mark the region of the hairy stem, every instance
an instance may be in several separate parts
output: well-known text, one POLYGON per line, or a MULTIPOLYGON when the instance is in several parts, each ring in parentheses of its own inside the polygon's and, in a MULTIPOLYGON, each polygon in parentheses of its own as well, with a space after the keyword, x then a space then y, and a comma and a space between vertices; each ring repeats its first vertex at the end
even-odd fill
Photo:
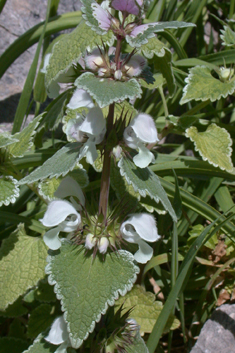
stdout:
MULTIPOLYGON (((111 150, 107 146, 105 149, 104 155, 104 159, 102 175, 101 180, 101 186, 99 204, 99 214, 102 214, 104 218, 104 223, 106 223, 107 214, 108 202, 109 193, 110 181, 111 155, 110 157, 111 150)), ((113 127, 114 111, 115 107, 115 103, 112 103, 109 108, 109 113, 107 119, 107 128, 106 139, 108 140, 109 135, 112 131, 113 127)))

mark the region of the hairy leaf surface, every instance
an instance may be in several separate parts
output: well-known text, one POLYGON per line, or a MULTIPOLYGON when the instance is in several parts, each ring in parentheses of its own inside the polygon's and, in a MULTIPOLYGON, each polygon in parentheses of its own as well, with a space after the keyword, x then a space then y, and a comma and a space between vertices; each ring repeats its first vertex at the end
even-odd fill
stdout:
POLYGON ((125 295, 132 287, 137 275, 140 269, 133 264, 134 258, 129 252, 122 250, 118 252, 106 255, 104 260, 97 255, 94 260, 92 255, 86 257, 84 247, 77 247, 64 239, 59 253, 51 254, 48 259, 49 263, 46 268, 46 272, 49 276, 49 283, 56 286, 54 289, 58 298, 61 302, 65 319, 68 324, 68 330, 70 334, 70 339, 74 348, 80 347, 82 343, 94 329, 95 323, 99 321, 102 314, 106 313, 108 306, 112 306, 120 294, 125 295))

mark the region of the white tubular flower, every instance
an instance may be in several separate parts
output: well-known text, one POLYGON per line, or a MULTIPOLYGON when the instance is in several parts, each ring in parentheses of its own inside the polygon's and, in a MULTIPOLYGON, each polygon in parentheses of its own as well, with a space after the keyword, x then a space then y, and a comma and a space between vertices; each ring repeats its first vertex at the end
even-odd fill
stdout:
POLYGON ((47 337, 45 337, 45 340, 50 343, 54 345, 59 345, 59 346, 55 352, 56 353, 66 353, 67 351, 67 347, 71 347, 71 341, 70 343, 69 335, 67 330, 67 326, 63 318, 63 316, 59 316, 61 317, 56 318, 52 324, 51 328, 47 337))
POLYGON ((85 142, 83 146, 80 151, 79 160, 86 156, 86 162, 92 165, 98 156, 96 149, 96 145, 102 142, 103 139, 106 132, 106 121, 103 115, 102 111, 99 107, 95 107, 90 109, 88 113, 85 118, 80 115, 75 119, 71 119, 68 123, 66 129, 66 133, 69 141, 75 140, 79 142, 85 142))
POLYGON ((70 101, 67 105, 68 108, 74 110, 83 107, 89 108, 93 108, 94 106, 94 104, 92 98, 86 90, 80 89, 77 88, 74 92, 72 97, 71 97, 70 101))
POLYGON ((40 220, 42 224, 46 227, 52 228, 44 234, 43 239, 46 244, 50 249, 55 250, 59 249, 61 246, 61 241, 58 234, 62 231, 68 233, 75 231, 81 223, 81 217, 74 207, 71 203, 65 200, 54 200, 49 203, 47 210, 44 215, 44 217, 40 220))
POLYGON ((58 188, 54 194, 54 196, 63 199, 69 196, 71 196, 70 200, 76 209, 80 211, 82 209, 80 205, 72 198, 76 196, 80 203, 83 207, 85 204, 85 198, 81 188, 77 182, 72 178, 68 176, 62 180, 58 188))
POLYGON ((127 75, 131 77, 135 76, 139 76, 145 67, 147 62, 145 58, 140 55, 135 55, 131 57, 131 58, 125 66, 124 66, 127 71, 127 75))
POLYGON ((96 145, 102 142, 103 139, 106 132, 106 121, 103 115, 102 111, 99 107, 95 107, 91 109, 90 110, 80 127, 80 131, 84 133, 88 138, 88 139, 84 145, 80 152, 80 159, 86 156, 86 160, 88 164, 93 164, 98 157, 98 154, 96 150, 96 145))
POLYGON ((147 114, 141 113, 136 116, 131 122, 129 126, 124 130, 124 141, 130 148, 134 149, 138 149, 139 153, 135 156, 134 156, 133 160, 136 166, 143 168, 147 167, 150 163, 154 161, 154 156, 145 146, 145 144, 155 143, 159 141, 155 124, 151 116, 147 114))
POLYGON ((160 237, 157 230, 155 218, 153 216, 146 213, 141 213, 139 214, 135 214, 131 215, 129 219, 122 223, 120 230, 123 239, 131 243, 135 243, 139 245, 139 249, 134 255, 135 260, 140 263, 145 263, 150 260, 153 254, 153 248, 147 244, 144 240, 149 242, 153 242, 157 241, 160 237))

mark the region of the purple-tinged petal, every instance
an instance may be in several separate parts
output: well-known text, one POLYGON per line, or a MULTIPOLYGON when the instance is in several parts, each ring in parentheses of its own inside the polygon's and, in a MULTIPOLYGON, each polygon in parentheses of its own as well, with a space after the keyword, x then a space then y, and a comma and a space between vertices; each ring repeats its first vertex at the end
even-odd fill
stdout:
POLYGON ((143 34, 148 28, 153 26, 157 24, 158 23, 148 23, 150 24, 145 24, 135 27, 130 34, 130 36, 134 38, 137 37, 138 34, 143 34))
POLYGON ((104 30, 107 31, 110 29, 111 17, 111 15, 97 3, 92 3, 91 6, 93 10, 92 14, 97 20, 99 24, 99 27, 104 30))
POLYGON ((136 16, 139 14, 139 8, 136 4, 136 1, 134 0, 113 0, 111 6, 115 9, 124 12, 128 12, 126 13, 132 14, 136 16))

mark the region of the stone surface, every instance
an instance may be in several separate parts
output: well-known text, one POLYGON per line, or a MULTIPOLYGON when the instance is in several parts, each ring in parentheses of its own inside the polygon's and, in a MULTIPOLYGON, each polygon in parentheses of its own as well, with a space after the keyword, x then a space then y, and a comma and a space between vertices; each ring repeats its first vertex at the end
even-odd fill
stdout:
MULTIPOLYGON (((35 2, 35 0, 7 0, 3 10, 0 16, 0 55, 4 52, 7 47, 16 40, 19 36, 32 27, 41 22, 45 19, 47 3, 47 0, 42 0, 35 2)), ((1 79, 0 84, 0 123, 5 122, 4 129, 8 129, 10 121, 12 122, 23 86, 33 59, 36 48, 36 45, 35 45, 21 55, 9 68, 1 79)), ((81 5, 79 0, 61 0, 58 9, 58 14, 62 14, 66 12, 76 11, 80 10, 81 5)))
POLYGON ((216 309, 213 313, 211 317, 204 325, 201 331, 198 339, 196 344, 193 348, 190 353, 235 353, 235 304, 231 305, 225 304, 216 309))

